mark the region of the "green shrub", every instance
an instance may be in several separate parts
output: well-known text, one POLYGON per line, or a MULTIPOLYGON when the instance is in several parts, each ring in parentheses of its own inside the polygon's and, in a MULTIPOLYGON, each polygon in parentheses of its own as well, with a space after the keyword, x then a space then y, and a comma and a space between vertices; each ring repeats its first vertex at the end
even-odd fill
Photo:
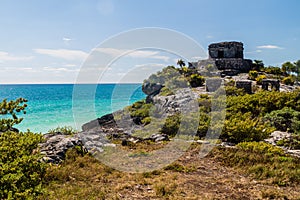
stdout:
POLYGON ((152 123, 151 122, 151 117, 146 117, 142 119, 141 122, 145 125, 152 123))
POLYGON ((293 134, 292 133, 291 138, 287 139, 283 139, 278 141, 277 144, 279 146, 283 146, 289 149, 295 149, 300 150, 300 135, 298 134, 293 134))
POLYGON ((282 74, 282 72, 281 68, 277 67, 270 66, 265 68, 264 67, 264 72, 268 73, 269 74, 273 74, 278 76, 282 74))
POLYGON ((235 86, 235 80, 231 79, 225 83, 225 86, 233 86, 231 87, 235 86))
POLYGON ((166 134, 170 136, 175 136, 177 133, 179 129, 180 125, 180 123, 181 119, 180 114, 174 114, 174 115, 167 117, 163 126, 160 131, 162 133, 166 134))
POLYGON ((37 153, 33 153, 35 149, 37 149, 38 145, 42 140, 42 135, 29 132, 19 133, 8 131, 0 134, 0 140, 0 183, 1 187, 0 194, 0 199, 22 199, 33 198, 43 192, 41 186, 43 178, 45 174, 46 165, 38 160, 42 157, 37 153))
POLYGON ((0 104, 0 115, 3 115, 8 118, 1 118, 0 121, 0 132, 4 132, 10 130, 12 130, 13 126, 19 124, 24 119, 22 118, 18 118, 17 114, 23 112, 21 113, 26 114, 25 108, 27 107, 27 103, 26 105, 27 100, 23 98, 19 98, 15 100, 7 101, 5 98, 0 104))
POLYGON ((77 133, 78 131, 73 128, 74 127, 68 126, 64 126, 62 127, 58 127, 54 129, 51 129, 47 132, 51 134, 57 133, 61 133, 67 135, 73 135, 77 133))
POLYGON ((196 87, 203 86, 204 82, 205 82, 205 78, 202 76, 198 74, 193 74, 188 77, 189 84, 190 82, 191 87, 196 87))
MULTIPOLYGON (((274 110, 275 113, 284 108, 289 107, 295 111, 299 112, 300 110, 299 103, 300 105, 300 95, 299 91, 289 92, 291 93, 286 93, 275 91, 270 92, 264 91, 259 92, 251 95, 247 94, 242 96, 227 96, 227 110, 226 115, 225 126, 222 133, 221 138, 225 140, 237 143, 243 141, 259 141, 267 137, 268 137, 269 133, 275 129, 271 127, 272 123, 263 117, 274 110)), ((293 121, 294 130, 298 129, 298 121, 294 119, 293 121)), ((287 119, 281 123, 289 123, 287 119)), ((271 116, 275 115, 272 112, 271 116)), ((285 127, 285 124, 281 125, 285 127)))
POLYGON ((226 119, 224 129, 220 137, 222 139, 231 142, 236 143, 248 141, 260 141, 264 139, 268 138, 269 134, 275 129, 270 128, 266 125, 261 122, 259 118, 254 118, 250 116, 253 115, 249 112, 245 113, 238 113, 234 115, 231 115, 230 118, 226 119))
POLYGON ((275 110, 265 115, 264 119, 270 122, 272 126, 274 126, 277 130, 284 131, 295 132, 299 131, 300 127, 300 112, 296 111, 295 110, 291 108, 286 107, 280 110, 275 110))
POLYGON ((216 149, 210 154, 222 162, 226 165, 233 167, 238 168, 245 170, 248 174, 255 178, 260 179, 269 180, 273 183, 278 185, 283 186, 291 184, 296 184, 296 185, 300 183, 300 160, 296 158, 286 155, 282 149, 274 146, 270 144, 263 142, 245 142, 237 145, 236 148, 216 149))
POLYGON ((16 114, 21 112, 25 113, 26 104, 22 104, 28 100, 20 98, 15 101, 7 102, 5 99, 0 105, 0 115, 4 115, 9 118, 2 118, 0 124, 1 129, 0 138, 0 187, 1 185, 0 194, 0 199, 32 199, 42 193, 42 181, 45 174, 46 166, 45 164, 39 161, 41 157, 37 151, 38 145, 42 140, 42 135, 33 133, 28 130, 27 132, 19 132, 14 129, 13 125, 20 123, 22 118, 19 119, 16 114))
POLYGON ((226 95, 229 96, 236 96, 245 95, 246 93, 244 89, 235 87, 236 86, 225 86, 226 95))
POLYGON ((227 117, 230 117, 230 115, 240 112, 244 113, 251 112, 253 117, 257 117, 258 116, 262 117, 266 114, 271 112, 275 110, 280 110, 286 107, 290 107, 296 111, 300 111, 300 95, 299 91, 289 92, 289 93, 274 91, 269 92, 267 91, 261 91, 251 95, 247 94, 242 96, 227 96, 227 117))
POLYGON ((141 101, 135 102, 133 105, 128 107, 129 110, 132 117, 140 117, 142 119, 148 117, 149 117, 150 112, 150 108, 154 105, 153 104, 149 104, 145 103, 145 101, 143 100, 141 101))
POLYGON ((211 118, 210 118, 209 114, 206 113, 200 110, 199 117, 199 123, 197 131, 197 136, 201 137, 205 137, 209 127, 211 118))
POLYGON ((181 88, 184 87, 188 87, 187 82, 183 75, 180 73, 180 69, 177 69, 173 66, 169 66, 164 68, 163 69, 155 74, 152 74, 149 78, 144 80, 143 84, 150 83, 159 83, 164 86, 168 88, 172 91, 175 89, 181 88))
POLYGON ((252 70, 251 72, 250 70, 248 75, 250 80, 255 80, 258 76, 258 72, 256 70, 252 70))
POLYGON ((241 149, 250 153, 259 154, 264 154, 268 157, 271 158, 275 156, 283 156, 285 155, 284 151, 280 148, 274 146, 270 144, 263 142, 244 142, 238 144, 237 147, 241 148, 241 149))
POLYGON ((174 94, 169 88, 165 87, 163 87, 160 92, 159 94, 162 96, 167 96, 174 95, 174 94))
POLYGON ((217 71, 217 67, 212 64, 207 64, 209 65, 205 66, 205 69, 210 72, 217 71))
POLYGON ((256 79, 255 79, 258 85, 261 85, 262 84, 262 80, 267 78, 266 77, 265 75, 259 75, 259 77, 258 75, 256 79))
POLYGON ((295 78, 293 76, 289 76, 287 77, 286 77, 282 79, 282 83, 286 85, 294 85, 295 81, 295 78))

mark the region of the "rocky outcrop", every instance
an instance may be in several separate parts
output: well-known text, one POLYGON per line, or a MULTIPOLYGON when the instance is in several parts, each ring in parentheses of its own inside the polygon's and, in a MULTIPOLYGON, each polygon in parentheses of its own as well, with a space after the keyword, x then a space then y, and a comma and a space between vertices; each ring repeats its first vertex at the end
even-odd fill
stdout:
POLYGON ((290 139, 291 137, 291 133, 279 131, 273 131, 275 132, 271 133, 270 137, 267 139, 265 139, 265 141, 273 145, 277 145, 277 142, 284 139, 290 139))
POLYGON ((144 83, 142 87, 142 91, 147 95, 158 94, 162 88, 163 86, 159 83, 144 83))
POLYGON ((164 96, 158 95, 153 98, 153 102, 156 107, 159 111, 167 114, 170 115, 180 112, 186 111, 187 112, 194 108, 190 106, 196 106, 195 102, 194 102, 197 98, 198 97, 197 93, 188 88, 183 88, 185 89, 178 89, 174 95, 164 96))
POLYGON ((117 124, 116 123, 114 119, 114 115, 111 113, 109 114, 107 114, 101 117, 91 121, 83 125, 82 128, 83 131, 87 131, 92 129, 99 128, 101 126, 109 127, 113 127, 117 124))
POLYGON ((146 95, 147 93, 146 102, 147 103, 152 103, 153 101, 153 97, 160 93, 160 92, 163 87, 160 83, 144 83, 142 86, 142 90, 146 95))
POLYGON ((286 153, 296 157, 299 157, 300 159, 300 150, 298 149, 289 149, 283 146, 278 146, 278 141, 283 140, 290 140, 292 137, 291 133, 279 131, 273 131, 275 132, 271 133, 270 138, 266 139, 265 138, 265 142, 267 142, 275 146, 277 146, 283 149, 286 153))
POLYGON ((41 160, 45 162, 56 163, 60 163, 63 159, 64 161, 65 157, 67 150, 76 147, 74 146, 79 146, 83 148, 83 144, 80 138, 78 135, 70 136, 71 135, 66 135, 62 133, 58 132, 59 133, 49 134, 45 134, 44 137, 45 141, 43 143, 39 144, 40 151, 43 156, 41 160))

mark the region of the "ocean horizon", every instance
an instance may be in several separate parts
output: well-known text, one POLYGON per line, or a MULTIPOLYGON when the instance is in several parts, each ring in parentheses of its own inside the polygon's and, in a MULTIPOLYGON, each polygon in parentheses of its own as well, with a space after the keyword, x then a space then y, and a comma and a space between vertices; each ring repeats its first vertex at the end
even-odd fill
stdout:
POLYGON ((139 83, 124 83, 120 84, 113 83, 91 84, 73 84, 69 83, 63 84, 49 84, 0 84, 0 99, 14 100, 21 97, 27 99, 28 101, 25 115, 21 113, 17 115, 24 118, 21 124, 14 126, 21 131, 25 131, 28 129, 33 132, 47 133, 51 129, 64 126, 70 126, 80 131, 83 124, 109 113, 120 109, 146 97, 141 88, 143 84, 139 83))

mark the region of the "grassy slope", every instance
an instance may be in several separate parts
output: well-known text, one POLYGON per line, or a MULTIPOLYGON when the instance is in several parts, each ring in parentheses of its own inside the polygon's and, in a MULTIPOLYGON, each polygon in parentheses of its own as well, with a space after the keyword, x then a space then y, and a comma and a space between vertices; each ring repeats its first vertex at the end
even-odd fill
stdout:
MULTIPOLYGON (((229 151, 216 150, 208 156, 204 158, 199 158, 198 153, 201 146, 198 144, 193 144, 189 151, 174 163, 163 169, 149 173, 135 174, 120 172, 105 166, 90 156, 78 157, 76 158, 71 155, 69 159, 61 166, 53 166, 48 170, 47 181, 44 185, 49 192, 40 199, 267 199, 271 198, 280 199, 299 199, 300 193, 299 183, 294 183, 284 187, 280 187, 274 184, 271 178, 255 179, 247 175, 247 171, 242 167, 230 167, 218 158, 229 151)), ((131 146, 132 151, 138 152, 142 149, 145 150, 145 144, 137 144, 135 147, 131 146)), ((153 149, 153 144, 148 144, 149 149, 153 149)), ((294 167, 300 167, 299 161, 294 167)), ((251 154, 244 154, 247 156, 251 154)))

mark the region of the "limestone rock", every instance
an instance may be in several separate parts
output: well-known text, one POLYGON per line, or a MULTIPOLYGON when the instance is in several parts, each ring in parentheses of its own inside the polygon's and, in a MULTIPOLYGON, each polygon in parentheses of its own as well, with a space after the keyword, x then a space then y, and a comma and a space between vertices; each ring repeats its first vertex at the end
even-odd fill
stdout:
POLYGON ((163 86, 159 83, 145 83, 144 85, 143 83, 142 90, 143 92, 148 95, 158 94, 162 88, 163 86))
POLYGON ((270 138, 264 140, 267 142, 273 145, 277 145, 277 142, 284 139, 290 139, 291 137, 291 133, 279 131, 273 131, 275 132, 271 133, 270 138))
POLYGON ((68 149, 72 148, 76 146, 81 146, 83 145, 81 139, 76 135, 72 136, 63 134, 59 132, 58 133, 50 134, 44 134, 45 142, 39 144, 40 151, 43 156, 42 161, 47 162, 55 163, 59 163, 63 160, 65 159, 65 155, 68 149))

